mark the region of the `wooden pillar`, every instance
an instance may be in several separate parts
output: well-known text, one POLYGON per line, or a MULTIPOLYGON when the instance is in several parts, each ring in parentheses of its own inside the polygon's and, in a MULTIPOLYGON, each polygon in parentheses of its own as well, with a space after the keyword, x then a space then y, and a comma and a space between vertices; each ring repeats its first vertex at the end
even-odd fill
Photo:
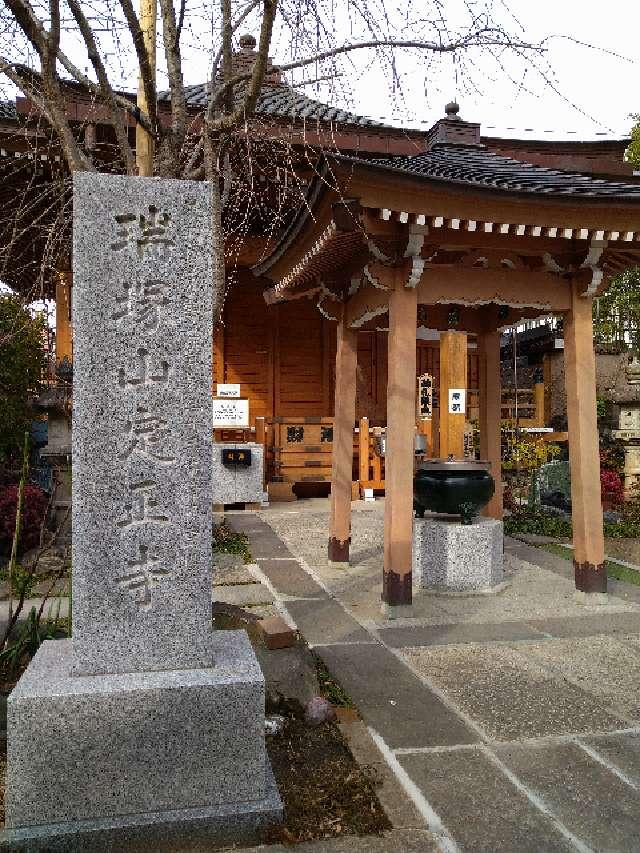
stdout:
POLYGON ((449 389, 467 389, 467 333, 449 330, 440 334, 440 380, 439 384, 440 418, 440 456, 445 459, 451 454, 456 458, 464 458, 464 429, 466 414, 449 414, 449 389))
POLYGON ((398 608, 410 607, 412 600, 413 481, 416 375, 417 291, 404 286, 404 269, 389 270, 389 279, 395 273, 388 286, 393 287, 389 301, 387 408, 387 424, 385 470, 384 558, 383 599, 383 612, 393 616, 398 608))
POLYGON ((357 332, 346 324, 344 308, 338 322, 337 334, 335 396, 335 408, 333 434, 332 465, 330 507, 330 525, 328 549, 328 558, 331 563, 348 566, 351 529, 351 512, 353 449, 353 434, 356 411, 357 332))
MULTIPOLYGON (((361 417, 359 424, 359 479, 361 484, 370 481, 370 476, 369 456, 370 442, 369 421, 367 417, 361 417)), ((338 386, 336 381, 336 389, 338 386)))
POLYGON ((56 363, 60 363, 65 358, 72 362, 72 336, 71 313, 71 291, 72 273, 68 271, 58 272, 56 283, 56 363))
POLYGON ((571 310, 565 314, 564 328, 565 384, 566 388, 571 484, 575 582, 576 589, 584 593, 607 593, 607 577, 604 565, 604 547, 596 402, 596 374, 593 341, 592 298, 580 295, 576 281, 572 285, 571 310))
MULTIPOLYGON (((156 66, 156 34, 157 0, 140 0, 139 15, 140 28, 142 32, 145 46, 149 55, 152 74, 155 78, 156 66)), ((154 147, 154 140, 140 124, 136 124, 136 163, 138 167, 138 175, 148 177, 153 175, 154 147)), ((148 114, 148 105, 141 77, 138 86, 137 105, 143 113, 148 114)))
POLYGON ((545 417, 545 387, 544 383, 535 383, 533 388, 534 394, 535 420, 535 425, 541 427, 546 426, 545 417))
POLYGON ((501 471, 501 387, 500 364, 500 334, 498 330, 489 330, 478 335, 479 403, 480 457, 491 463, 491 471, 495 484, 495 494, 483 511, 483 515, 502 521, 503 509, 501 471))

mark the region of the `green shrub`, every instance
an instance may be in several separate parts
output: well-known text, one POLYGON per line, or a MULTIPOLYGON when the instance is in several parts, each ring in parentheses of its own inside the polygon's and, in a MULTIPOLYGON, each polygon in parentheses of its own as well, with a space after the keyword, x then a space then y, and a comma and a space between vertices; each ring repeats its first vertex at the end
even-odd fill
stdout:
MULTIPOLYGON (((527 534, 533 534, 555 538, 572 538, 572 523, 570 517, 549 515, 542 512, 523 508, 504 519, 504 531, 506 535, 527 534)), ((627 518, 626 504, 622 520, 618 522, 604 522, 604 534, 606 538, 640 538, 640 503, 627 518)))
POLYGON ((570 538, 572 534, 572 527, 571 520, 563 516, 549 515, 523 508, 504 519, 504 531, 506 535, 523 534, 533 534, 558 538, 570 538))
POLYGON ((29 430, 33 414, 28 404, 34 394, 38 393, 46 362, 43 336, 44 324, 41 318, 33 318, 24 307, 18 297, 13 295, 0 295, 0 462, 6 463, 18 456, 22 446, 24 433, 29 430))

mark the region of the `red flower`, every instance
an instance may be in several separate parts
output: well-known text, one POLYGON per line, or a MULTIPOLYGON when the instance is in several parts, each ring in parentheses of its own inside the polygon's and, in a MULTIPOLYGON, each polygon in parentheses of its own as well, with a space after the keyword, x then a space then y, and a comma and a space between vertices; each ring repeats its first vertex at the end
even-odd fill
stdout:
POLYGON ((601 469, 600 476, 602 497, 607 498, 616 504, 624 502, 624 488, 622 479, 618 473, 609 469, 601 469))

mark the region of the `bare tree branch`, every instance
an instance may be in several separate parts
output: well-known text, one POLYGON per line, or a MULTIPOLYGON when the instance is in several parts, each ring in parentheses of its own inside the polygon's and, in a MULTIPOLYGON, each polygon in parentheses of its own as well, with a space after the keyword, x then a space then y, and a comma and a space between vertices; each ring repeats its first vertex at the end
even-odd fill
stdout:
POLYGON ((227 87, 233 84, 233 80, 223 85, 217 95, 211 97, 207 110, 206 121, 211 131, 231 130, 245 120, 246 116, 253 113, 263 83, 267 65, 270 45, 277 6, 277 0, 263 0, 263 13, 260 36, 256 58, 251 73, 239 76, 244 80, 249 79, 249 85, 242 101, 231 113, 218 118, 214 118, 216 108, 224 97, 227 87))
POLYGON ((21 73, 22 68, 0 56, 0 72, 6 75, 16 86, 41 112, 44 117, 48 120, 50 124, 53 124, 47 105, 43 97, 35 89, 25 75, 21 73))
MULTIPOLYGON (((416 49, 440 54, 453 53, 475 47, 506 46, 543 53, 545 49, 541 46, 523 42, 519 43, 508 42, 506 35, 502 30, 495 28, 485 28, 473 32, 464 38, 447 43, 418 40, 377 39, 349 44, 323 51, 296 61, 278 65, 279 71, 284 72, 311 65, 324 60, 355 51, 387 47, 399 49, 416 49)), ((246 81, 254 79, 251 72, 237 74, 229 81, 222 84, 214 96, 210 105, 212 112, 218 106, 226 95, 227 88, 233 88, 246 81)))
MULTIPOLYGON (((233 77, 232 63, 232 21, 231 0, 222 0, 222 79, 225 84, 233 77)), ((226 87, 223 99, 224 112, 228 115, 232 114, 234 103, 234 95, 232 87, 226 87)))
POLYGON ((50 0, 49 9, 51 20, 51 31, 47 33, 37 19, 28 0, 5 0, 5 5, 9 8, 25 35, 40 57, 42 75, 44 99, 47 105, 47 114, 58 135, 69 166, 73 170, 84 170, 92 168, 90 161, 85 157, 73 135, 67 116, 57 74, 57 55, 60 37, 60 12, 58 0, 50 0))
POLYGON ((134 156, 128 140, 127 130, 120 111, 116 102, 113 90, 109 81, 104 64, 97 47, 92 29, 80 6, 79 0, 67 0, 68 4, 80 30, 86 46, 88 56, 94 68, 105 100, 109 108, 116 137, 123 159, 128 174, 135 174, 136 165, 134 156))
POLYGON ((157 118, 157 97, 155 77, 150 56, 147 50, 142 29, 131 0, 118 0, 123 11, 134 45, 137 57, 148 110, 150 127, 152 135, 158 134, 159 130, 157 118))
POLYGON ((182 148, 185 138, 187 118, 187 106, 183 78, 179 34, 172 0, 160 0, 160 5, 163 24, 163 37, 171 97, 171 108, 172 116, 171 133, 166 136, 165 140, 166 146, 169 150, 166 158, 163 151, 160 156, 161 162, 161 174, 170 174, 177 175, 182 148))
MULTIPOLYGON (((236 32, 249 15, 261 4, 262 0, 251 0, 232 25, 232 34, 236 32)), ((212 87, 212 91, 216 89, 215 84, 219 66, 222 58, 223 45, 222 43, 219 49, 213 60, 211 73, 212 87)))

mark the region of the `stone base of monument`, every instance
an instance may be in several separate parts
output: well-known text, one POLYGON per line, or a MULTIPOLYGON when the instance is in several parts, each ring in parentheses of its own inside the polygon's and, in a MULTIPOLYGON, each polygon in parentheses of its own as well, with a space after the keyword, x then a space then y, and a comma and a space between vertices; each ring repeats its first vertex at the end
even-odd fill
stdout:
POLYGON ((433 517, 414 520, 414 571, 420 579, 422 588, 447 594, 472 594, 496 592, 504 587, 503 562, 503 524, 499 521, 487 518, 478 518, 468 525, 462 525, 458 519, 433 517))
POLYGON ((282 806, 264 746, 264 679, 245 632, 224 631, 212 633, 212 668, 75 677, 71 675, 71 640, 44 642, 10 697, 8 705, 8 762, 6 824, 0 849, 32 851, 205 851, 215 843, 247 843, 256 840, 260 829, 282 820, 282 806))

